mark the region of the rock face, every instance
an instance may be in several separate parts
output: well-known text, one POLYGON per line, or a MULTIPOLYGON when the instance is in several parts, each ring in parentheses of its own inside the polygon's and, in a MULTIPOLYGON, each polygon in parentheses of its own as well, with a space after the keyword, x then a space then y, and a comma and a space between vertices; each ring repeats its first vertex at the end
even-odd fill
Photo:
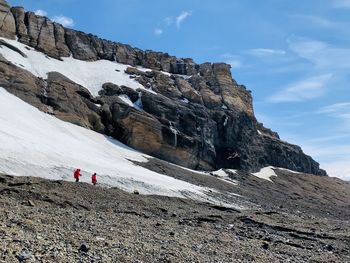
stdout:
POLYGON ((141 84, 156 93, 152 93, 144 90, 134 90, 129 87, 119 86, 114 83, 106 83, 97 98, 93 98, 87 90, 63 76, 53 72, 49 74, 47 80, 37 78, 26 71, 9 63, 4 59, 0 59, 0 85, 34 106, 59 118, 114 137, 132 147, 159 158, 194 169, 206 169, 229 168, 256 171, 263 167, 271 165, 307 173, 327 175, 312 158, 304 154, 300 147, 281 141, 276 133, 266 128, 255 119, 251 94, 245 87, 236 83, 232 77, 229 65, 222 63, 212 63, 196 64, 190 59, 179 59, 162 52, 145 51, 122 44, 104 40, 92 35, 66 28, 43 17, 38 16, 19 7, 10 8, 5 1, 0 1, 0 14, 2 18, 1 36, 13 39, 16 35, 19 41, 57 59, 71 55, 75 58, 90 61, 104 59, 131 65, 125 72, 141 84), (146 72, 138 70, 135 66, 142 66, 152 69, 146 72), (123 97, 129 99, 135 106, 125 103, 123 97))
POLYGON ((0 36, 3 37, 14 39, 16 35, 16 31, 15 20, 13 15, 10 10, 10 7, 5 0, 0 0, 0 36))

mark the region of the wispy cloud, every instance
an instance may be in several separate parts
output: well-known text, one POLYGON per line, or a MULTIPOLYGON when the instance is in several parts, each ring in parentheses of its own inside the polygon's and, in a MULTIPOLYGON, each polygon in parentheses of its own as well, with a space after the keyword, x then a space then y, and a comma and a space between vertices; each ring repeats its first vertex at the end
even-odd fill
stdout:
POLYGON ((344 70, 348 71, 350 68, 350 60, 348 59, 350 56, 350 48, 345 48, 335 47, 324 42, 305 38, 293 37, 288 40, 289 48, 299 56, 299 57, 307 60, 313 64, 315 70, 322 70, 331 71, 340 70, 344 70))
POLYGON ((39 16, 47 16, 48 14, 46 11, 39 9, 35 11, 35 14, 39 16))
POLYGON ((322 96, 326 93, 326 86, 332 77, 332 74, 325 74, 306 79, 292 84, 286 87, 286 88, 274 95, 269 98, 269 101, 278 103, 281 102, 299 102, 313 99, 322 96))
POLYGON ((278 55, 285 55, 286 53, 286 51, 278 49, 259 48, 258 48, 256 49, 251 49, 247 51, 248 54, 259 57, 271 56, 278 55))
POLYGON ((169 26, 173 24, 174 22, 174 18, 172 17, 166 17, 164 20, 164 21, 167 27, 168 26, 169 26))
POLYGON ((226 53, 222 55, 221 56, 225 63, 230 64, 232 68, 233 69, 237 69, 243 67, 243 63, 241 57, 228 53, 226 53))
POLYGON ((333 0, 333 7, 338 8, 350 8, 350 0, 333 0))
POLYGON ((66 27, 73 27, 75 24, 74 20, 72 18, 61 15, 57 16, 54 16, 52 19, 52 21, 59 23, 66 27))
POLYGON ((163 29, 157 28, 154 30, 154 34, 158 36, 162 35, 163 33, 163 29))
MULTIPOLYGON (((66 27, 73 27, 75 24, 74 20, 72 18, 64 16, 65 15, 61 15, 57 16, 51 17, 51 21, 59 23, 66 27)), ((35 14, 39 16, 48 16, 48 12, 44 11, 46 10, 39 9, 35 11, 35 14)))
POLYGON ((309 15, 292 15, 294 16, 290 16, 299 20, 303 20, 303 22, 308 22, 317 26, 325 28, 334 28, 338 26, 339 26, 339 24, 335 22, 325 18, 319 16, 309 15))
POLYGON ((350 128, 350 102, 344 102, 340 103, 337 103, 326 106, 319 109, 316 113, 321 114, 325 114, 331 117, 339 119, 342 121, 342 125, 343 129, 345 129, 349 130, 350 128))
POLYGON ((177 29, 180 29, 183 23, 188 17, 192 15, 192 12, 190 11, 183 11, 177 16, 171 16, 164 18, 162 22, 160 23, 161 25, 155 28, 153 32, 154 34, 154 35, 158 36, 162 35, 165 31, 167 29, 172 26, 176 26, 177 29))
POLYGON ((349 162, 350 164, 350 158, 346 160, 344 160, 331 162, 327 162, 323 163, 322 167, 327 170, 330 176, 337 177, 347 181, 350 181, 350 167, 349 162))
POLYGON ((333 104, 323 107, 317 111, 319 112, 317 113, 350 113, 350 102, 343 102, 341 103, 337 103, 333 104))
POLYGON ((191 13, 193 12, 187 11, 183 11, 181 14, 176 17, 176 25, 178 29, 182 26, 181 25, 184 21, 186 19, 193 14, 191 13))
POLYGON ((350 180, 350 143, 346 141, 343 141, 339 143, 329 143, 328 139, 333 140, 332 135, 328 138, 315 138, 315 140, 305 139, 298 137, 300 136, 290 135, 291 137, 287 140, 301 146, 304 152, 310 155, 314 158, 321 163, 321 168, 325 169, 330 176, 337 177, 347 180, 350 180))

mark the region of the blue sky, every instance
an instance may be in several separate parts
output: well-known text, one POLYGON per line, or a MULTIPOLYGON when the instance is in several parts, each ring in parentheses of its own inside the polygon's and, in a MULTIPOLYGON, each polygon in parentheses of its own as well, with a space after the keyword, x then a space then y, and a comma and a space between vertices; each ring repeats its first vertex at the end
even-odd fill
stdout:
POLYGON ((36 10, 70 27, 97 35, 104 38, 132 45, 140 48, 166 52, 179 57, 192 57, 197 62, 226 62, 231 64, 234 78, 253 92, 256 117, 267 126, 278 132, 282 139, 302 146, 305 152, 315 158, 330 175, 350 179, 350 30, 350 0, 264 0, 176 0, 172 1, 156 0, 101 0, 97 1, 77 0, 10 0, 9 4, 23 6, 28 10, 36 10))

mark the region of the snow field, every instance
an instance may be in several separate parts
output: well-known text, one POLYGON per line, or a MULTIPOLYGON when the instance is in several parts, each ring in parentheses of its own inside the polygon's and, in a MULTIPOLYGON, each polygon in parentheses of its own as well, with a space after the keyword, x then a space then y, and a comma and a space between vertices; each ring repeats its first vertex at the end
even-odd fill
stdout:
MULTIPOLYGON (((4 38, 0 38, 0 39, 17 48, 27 56, 26 58, 17 52, 5 46, 0 47, 0 52, 4 57, 6 59, 15 65, 24 69, 36 76, 47 80, 47 73, 52 72, 59 72, 74 82, 88 89, 93 96, 97 96, 102 87, 103 84, 109 82, 119 85, 127 86, 133 89, 146 89, 139 83, 133 79, 130 79, 130 76, 124 72, 128 66, 123 64, 106 60, 100 60, 91 62, 79 60, 72 57, 64 57, 62 61, 49 57, 42 53, 17 41, 4 38)), ((143 71, 149 71, 149 69, 143 69, 143 71)))

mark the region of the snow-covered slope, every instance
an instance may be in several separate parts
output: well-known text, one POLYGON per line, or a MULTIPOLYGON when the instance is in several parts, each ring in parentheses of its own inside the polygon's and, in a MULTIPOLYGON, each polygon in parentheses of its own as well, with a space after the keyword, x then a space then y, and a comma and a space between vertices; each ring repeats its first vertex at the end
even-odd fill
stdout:
POLYGON ((137 190, 144 194, 154 194, 183 197, 190 197, 200 200, 207 200, 205 193, 207 189, 200 187, 160 174, 151 171, 134 164, 130 160, 135 160, 141 162, 146 161, 146 156, 108 137, 69 123, 64 122, 50 115, 43 113, 4 90, 0 87, 0 172, 14 175, 33 176, 55 179, 73 180, 72 171, 78 167, 82 169, 82 181, 90 182, 92 172, 97 172, 100 183, 109 186, 115 186, 128 191, 137 190))
MULTIPOLYGON (((128 66, 123 64, 106 60, 101 60, 90 62, 75 59, 72 57, 66 58, 62 58, 62 61, 51 58, 42 53, 15 40, 11 40, 4 38, 0 38, 0 39, 17 48, 28 57, 24 57, 19 53, 5 46, 0 47, 0 52, 7 60, 20 67, 30 72, 34 75, 41 78, 46 79, 49 72, 59 72, 76 83, 88 89, 92 95, 97 96, 99 91, 104 83, 109 82, 119 85, 124 85, 136 90, 137 88, 145 89, 142 85, 129 77, 129 75, 124 72, 128 66)), ((143 68, 143 72, 148 70, 143 68)))

